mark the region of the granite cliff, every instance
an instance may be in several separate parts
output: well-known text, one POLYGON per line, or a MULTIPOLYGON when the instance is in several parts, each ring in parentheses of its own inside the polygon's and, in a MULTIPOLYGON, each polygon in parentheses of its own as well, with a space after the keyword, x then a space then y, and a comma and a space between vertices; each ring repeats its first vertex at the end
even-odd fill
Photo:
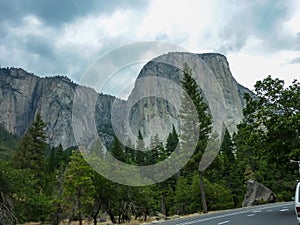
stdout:
MULTIPOLYGON (((72 128, 72 113, 73 99, 75 91, 78 86, 66 77, 61 76, 41 78, 33 74, 27 72, 21 69, 11 68, 0 68, 0 124, 10 132, 20 136, 24 134, 33 121, 36 114, 40 113, 47 126, 47 134, 50 144, 54 146, 62 144, 64 148, 75 146, 76 144, 72 128)), ((222 101, 225 101, 225 108, 219 110, 219 115, 225 115, 225 124, 231 133, 236 130, 236 126, 242 119, 242 110, 245 103, 242 96, 246 92, 251 93, 248 89, 238 84, 231 74, 228 63, 225 56, 215 53, 202 54, 180 53, 170 53, 158 57, 152 60, 145 65, 138 76, 138 80, 150 76, 165 78, 172 82, 167 88, 154 81, 150 81, 145 85, 150 97, 153 93, 153 86, 164 95, 172 95, 176 101, 180 101, 180 94, 174 92, 175 85, 180 85, 180 80, 182 76, 181 69, 185 61, 192 68, 198 82, 203 83, 201 89, 205 88, 213 90, 214 96, 205 96, 207 102, 209 97, 211 101, 221 101, 217 93, 221 93, 222 97, 222 101), (207 82, 204 78, 209 76, 213 77, 215 82, 205 83, 207 82)), ((130 111, 129 120, 129 125, 133 134, 133 138, 137 135, 138 130, 142 131, 145 137, 149 137, 155 134, 163 121, 166 130, 170 130, 173 124, 177 125, 178 113, 174 107, 167 101, 163 98, 149 97, 135 103, 130 111)), ((113 104, 116 99, 120 102, 122 107, 126 103, 110 95, 100 94, 96 93, 98 97, 95 107, 96 127, 101 137, 106 143, 110 143, 112 139, 113 133, 111 121, 111 112, 113 104)), ((120 124, 120 132, 126 135, 122 121, 123 110, 120 106, 117 113, 118 121, 120 124)), ((136 85, 128 99, 128 103, 136 97, 139 93, 138 81, 136 85)), ((92 92, 96 92, 90 88, 82 87, 83 91, 92 92)), ((86 124, 82 129, 89 130, 89 124, 86 124)), ((217 114, 215 118, 219 118, 217 114)))
MULTIPOLYGON (((192 74, 202 90, 204 95, 204 99, 209 105, 210 110, 215 112, 214 119, 217 120, 223 118, 225 125, 231 134, 235 132, 237 124, 242 120, 245 101, 243 98, 244 93, 251 93, 248 89, 237 83, 231 73, 227 60, 225 56, 217 53, 196 54, 180 52, 173 52, 157 57, 146 64, 141 71, 137 80, 142 80, 147 77, 155 77, 164 78, 168 80, 172 80, 168 87, 160 84, 161 82, 154 79, 147 80, 147 84, 139 85, 137 81, 135 87, 129 97, 129 101, 133 99, 142 92, 149 96, 153 95, 153 87, 158 87, 155 92, 161 92, 163 96, 170 96, 176 102, 181 101, 180 94, 175 86, 179 85, 183 75, 182 71, 183 63, 187 63, 192 70, 192 74), (216 102, 220 102, 225 107, 218 107, 216 102)), ((136 130, 140 129, 144 135, 155 135, 157 131, 155 126, 151 126, 151 121, 161 119, 165 122, 164 126, 166 131, 171 131, 172 125, 178 126, 178 113, 174 107, 169 102, 157 97, 151 97, 139 101, 132 110, 133 118, 130 123, 134 128, 131 130, 136 130)))
MULTIPOLYGON (((9 68, 0 68, 0 124, 7 130, 12 133, 22 136, 26 131, 33 121, 38 112, 47 125, 46 130, 49 143, 54 146, 61 144, 66 148, 76 146, 76 142, 73 133, 71 120, 72 118, 72 109, 74 93, 76 89, 77 85, 66 77, 61 76, 41 78, 25 71, 23 69, 9 68)), ((107 95, 99 94, 98 97, 95 111, 97 116, 97 127, 101 132, 104 141, 111 142, 110 113, 111 106, 115 99, 115 97, 107 95)), ((83 88, 87 90, 90 88, 83 88)))

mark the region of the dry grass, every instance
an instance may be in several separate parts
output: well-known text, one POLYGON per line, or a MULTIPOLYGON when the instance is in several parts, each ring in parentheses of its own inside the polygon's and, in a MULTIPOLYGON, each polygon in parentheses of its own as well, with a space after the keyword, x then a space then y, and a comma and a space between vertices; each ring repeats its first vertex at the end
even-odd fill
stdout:
MULTIPOLYGON (((145 222, 146 221, 131 220, 131 222, 129 223, 123 223, 120 225, 139 225, 143 223, 148 223, 154 220, 152 219, 150 219, 145 222)), ((21 225, 48 225, 48 224, 36 222, 29 222, 31 223, 18 224, 21 225)), ((83 221, 83 225, 93 225, 93 221, 83 221)), ((107 222, 99 223, 96 224, 98 225, 104 225, 111 224, 111 222, 109 219, 107 222)), ((69 223, 67 219, 66 221, 61 222, 60 225, 69 225, 69 223)), ((79 225, 79 223, 78 221, 74 221, 70 223, 70 225, 79 225)))

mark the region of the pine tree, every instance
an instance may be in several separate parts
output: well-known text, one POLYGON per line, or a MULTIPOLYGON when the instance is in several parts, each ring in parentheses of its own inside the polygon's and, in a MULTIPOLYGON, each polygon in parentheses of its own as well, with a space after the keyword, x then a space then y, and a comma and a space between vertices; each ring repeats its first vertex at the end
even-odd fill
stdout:
POLYGON ((40 171, 44 170, 45 160, 45 152, 47 144, 46 143, 46 135, 45 130, 46 126, 41 117, 38 113, 35 119, 31 126, 25 134, 21 140, 16 152, 14 159, 15 165, 17 168, 24 169, 31 169, 35 171, 40 171))
POLYGON ((114 157, 120 161, 125 162, 126 162, 126 159, 122 144, 121 143, 117 137, 115 137, 112 144, 111 153, 114 157))
POLYGON ((159 155, 162 149, 162 143, 157 133, 154 137, 152 135, 150 142, 150 149, 151 150, 147 151, 147 160, 149 164, 154 164, 158 162, 159 160, 159 155))
POLYGON ((230 169, 235 162, 234 149, 234 145, 233 143, 230 135, 227 128, 226 127, 225 131, 222 144, 220 150, 220 152, 223 156, 225 163, 226 168, 230 169))
MULTIPOLYGON (((236 165, 236 160, 234 152, 235 150, 235 146, 229 133, 227 129, 226 128, 224 135, 222 144, 219 153, 218 157, 220 157, 223 164, 223 173, 221 173, 222 180, 224 181, 226 186, 230 192, 234 202, 234 206, 237 207, 239 206, 239 199, 238 197, 241 193, 240 188, 243 184, 243 182, 239 175, 239 172, 236 165)), ((218 173, 220 174, 219 170, 218 173)))
MULTIPOLYGON (((183 75, 182 86, 185 91, 182 98, 182 108, 180 112, 180 117, 184 123, 181 128, 182 132, 181 136, 183 148, 189 149, 194 147, 192 143, 197 143, 195 151, 193 156, 190 162, 188 163, 187 168, 190 168, 190 174, 197 168, 200 161, 208 139, 208 135, 211 130, 211 116, 207 113, 208 107, 204 102, 200 89, 195 80, 192 76, 192 70, 185 62, 183 70, 183 75), (190 103, 189 99, 191 99, 193 104, 190 103), (196 113, 194 112, 196 109, 196 113)), ((203 171, 199 170, 200 184, 201 197, 203 208, 203 212, 208 213, 204 186, 203 175, 203 171)))
POLYGON ((135 153, 136 153, 136 158, 135 156, 136 162, 139 165, 145 165, 145 144, 143 138, 143 136, 140 130, 139 129, 137 143, 137 147, 136 147, 137 149, 135 153))
POLYGON ((184 177, 182 176, 178 178, 178 182, 177 182, 175 194, 174 198, 176 210, 176 213, 180 215, 191 213, 189 209, 189 206, 193 199, 192 198, 190 191, 190 184, 189 186, 187 177, 184 177))
POLYGON ((166 152, 168 156, 171 155, 171 154, 176 148, 178 144, 179 140, 178 135, 174 126, 173 124, 172 128, 172 132, 168 135, 166 146, 166 152))
POLYGON ((84 217, 91 217, 91 208, 94 204, 95 187, 93 184, 94 173, 92 168, 86 162, 79 151, 74 151, 70 159, 67 172, 65 176, 64 185, 64 192, 63 194, 66 205, 65 206, 69 211, 70 214, 76 216, 79 220, 79 224, 82 225, 84 217))

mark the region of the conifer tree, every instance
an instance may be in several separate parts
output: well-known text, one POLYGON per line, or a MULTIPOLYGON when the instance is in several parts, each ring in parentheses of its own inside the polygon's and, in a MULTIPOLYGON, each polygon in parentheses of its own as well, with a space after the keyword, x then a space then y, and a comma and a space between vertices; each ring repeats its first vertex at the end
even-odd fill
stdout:
MULTIPOLYGON (((190 163, 186 166, 191 169, 188 171, 191 175, 193 171, 197 169, 199 164, 208 139, 208 135, 211 130, 211 116, 207 113, 208 108, 207 104, 203 102, 203 97, 201 93, 200 88, 192 76, 192 70, 185 62, 183 72, 182 86, 185 91, 182 98, 182 109, 180 113, 180 117, 183 122, 181 129, 183 131, 181 136, 183 148, 192 148, 191 143, 197 143, 195 151, 190 163), (189 99, 191 99, 193 103, 191 106, 189 99), (194 111, 195 108, 196 114, 194 111)), ((203 175, 203 171, 199 170, 201 198, 203 207, 203 212, 208 213, 204 186, 203 175)))
POLYGON ((42 171, 45 164, 45 152, 47 144, 46 143, 46 135, 45 130, 46 126, 41 117, 38 113, 35 119, 31 126, 25 134, 21 140, 16 152, 14 159, 15 165, 17 168, 24 169, 31 169, 37 171, 42 171))
POLYGON ((171 154, 176 148, 178 144, 179 140, 178 135, 176 131, 174 124, 172 127, 172 132, 168 135, 166 147, 166 152, 168 156, 171 155, 171 154))
POLYGON ((64 185, 64 192, 63 194, 66 205, 65 206, 69 213, 73 216, 77 217, 80 225, 84 224, 83 223, 83 218, 86 216, 90 216, 91 211, 89 210, 93 207, 94 203, 95 187, 93 184, 94 174, 93 170, 87 163, 79 151, 74 151, 70 159, 67 172, 65 176, 64 185))
POLYGON ((114 157, 120 161, 125 162, 126 160, 125 154, 123 148, 122 144, 121 143, 117 137, 115 137, 112 144, 111 153, 114 157))
POLYGON ((143 136, 140 130, 139 129, 138 135, 137 146, 137 150, 135 151, 136 155, 135 159, 137 164, 140 165, 144 165, 145 163, 145 144, 143 138, 143 136))

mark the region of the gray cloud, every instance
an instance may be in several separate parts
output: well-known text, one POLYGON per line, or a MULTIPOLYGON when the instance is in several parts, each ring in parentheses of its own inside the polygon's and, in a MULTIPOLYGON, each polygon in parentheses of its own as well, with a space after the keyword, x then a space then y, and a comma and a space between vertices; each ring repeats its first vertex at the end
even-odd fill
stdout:
MULTIPOLYGON (((29 71, 33 71, 39 75, 62 74, 66 74, 74 79, 78 81, 92 59, 84 57, 82 51, 94 47, 90 47, 88 41, 81 43, 71 40, 64 44, 57 44, 62 41, 62 36, 66 25, 70 25, 76 20, 90 16, 110 17, 114 12, 118 10, 122 11, 127 9, 138 10, 142 7, 147 8, 148 1, 136 0, 130 0, 120 1, 92 0, 88 1, 72 0, 55 1, 49 0, 38 1, 34 0, 2 0, 0 3, 0 63, 4 66, 10 66, 21 67, 29 71), (24 19, 29 16, 38 19, 42 23, 36 27, 27 23, 24 19)), ((100 49, 94 48, 93 51, 97 51, 99 55, 108 48, 115 47, 116 43, 120 43, 124 42, 124 37, 108 38, 103 37, 101 41, 104 46, 100 49)), ((95 57, 92 52, 90 57, 95 57)))
POLYGON ((291 37, 284 29, 284 24, 293 14, 296 2, 294 0, 278 1, 269 0, 263 1, 258 0, 254 1, 232 1, 232 7, 237 7, 233 15, 226 25, 224 23, 224 28, 220 34, 220 38, 226 41, 221 45, 220 50, 225 52, 232 51, 237 51, 246 45, 248 39, 255 38, 262 42, 262 50, 275 51, 285 49, 294 49, 297 44, 296 40, 291 37))
POLYGON ((33 36, 27 36, 26 39, 24 49, 25 47, 25 51, 27 51, 37 55, 40 57, 45 57, 46 60, 55 60, 57 57, 57 53, 56 55, 55 50, 51 44, 50 40, 45 39, 40 37, 35 36, 31 35, 33 36))
POLYGON ((201 26, 201 13, 203 9, 199 5, 199 13, 188 15, 182 18, 183 24, 172 17, 184 10, 188 12, 190 6, 174 8, 171 14, 169 8, 164 9, 156 16, 155 12, 160 5, 156 2, 154 12, 150 13, 153 5, 151 1, 135 0, 112 1, 100 0, 92 0, 88 1, 74 0, 55 1, 51 0, 0 0, 0 62, 2 66, 11 66, 20 67, 40 75, 53 75, 58 74, 70 76, 74 81, 79 81, 86 69, 98 56, 125 43, 147 40, 157 40, 169 42, 189 48, 189 44, 197 50, 202 48, 223 53, 238 52, 249 43, 252 38, 259 44, 250 50, 269 53, 284 50, 300 51, 300 35, 285 32, 285 22, 293 15, 296 1, 290 0, 283 1, 263 0, 256 0, 250 1, 246 0, 216 1, 221 7, 212 12, 212 26, 201 26), (149 15, 150 23, 140 29, 149 15), (165 26, 166 30, 158 29, 165 26), (165 25, 166 20, 171 24, 165 25), (30 20, 37 20, 37 24, 30 20), (190 24, 192 21, 192 26, 184 26, 190 24), (195 32, 199 27, 199 32, 195 32), (117 12, 121 12, 119 16, 117 12))
POLYGON ((16 24, 20 22, 24 16, 30 15, 34 15, 38 17, 46 24, 52 26, 59 26, 68 23, 78 17, 82 17, 88 15, 96 13, 97 14, 109 14, 118 9, 122 10, 130 7, 141 7, 147 5, 147 1, 137 0, 126 0, 122 1, 112 0, 109 1, 105 0, 90 0, 86 1, 76 0, 64 0, 60 1, 46 0, 38 1, 40 0, 0 0, 0 22, 8 21, 16 24))

